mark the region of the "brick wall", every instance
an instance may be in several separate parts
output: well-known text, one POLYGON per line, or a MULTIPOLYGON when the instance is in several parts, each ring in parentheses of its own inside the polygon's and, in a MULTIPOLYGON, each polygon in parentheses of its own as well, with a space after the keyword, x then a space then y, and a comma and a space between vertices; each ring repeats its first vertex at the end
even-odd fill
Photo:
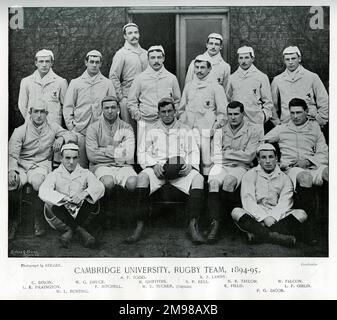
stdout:
MULTIPOLYGON (((21 78, 28 76, 35 70, 34 61, 34 56, 37 51, 43 48, 51 49, 54 53, 55 59, 54 71, 69 81, 79 76, 85 69, 83 60, 85 55, 89 50, 96 49, 102 52, 103 56, 102 73, 107 77, 112 57, 124 42, 121 31, 122 26, 127 22, 127 9, 115 7, 83 8, 24 8, 24 30, 9 30, 9 114, 11 115, 9 125, 9 135, 14 128, 22 124, 23 120, 17 108, 17 100, 21 78)), ((281 51, 288 45, 297 45, 301 50, 303 57, 303 65, 309 69, 319 74, 328 90, 329 76, 329 8, 324 6, 324 30, 311 30, 309 26, 309 20, 312 16, 309 11, 310 7, 230 7, 229 15, 230 31, 230 48, 229 61, 233 71, 237 68, 237 60, 236 49, 242 45, 250 45, 254 47, 256 58, 256 66, 262 71, 268 74, 271 79, 284 70, 281 51)))

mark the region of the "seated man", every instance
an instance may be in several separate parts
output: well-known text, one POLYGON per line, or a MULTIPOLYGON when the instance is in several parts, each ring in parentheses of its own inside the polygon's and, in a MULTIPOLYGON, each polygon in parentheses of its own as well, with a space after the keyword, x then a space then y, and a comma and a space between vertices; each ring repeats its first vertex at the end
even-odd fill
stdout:
POLYGON ((39 191, 39 196, 46 204, 47 209, 55 214, 55 216, 65 224, 64 232, 59 239, 64 247, 69 247, 74 232, 78 232, 85 247, 93 247, 96 243, 95 239, 84 227, 90 214, 95 211, 94 203, 104 195, 104 186, 88 169, 84 169, 78 164, 79 158, 79 148, 75 143, 70 143, 64 145, 61 149, 62 161, 61 165, 47 176, 45 180, 42 184, 39 191))
POLYGON ((112 198, 112 191, 114 186, 118 185, 130 191, 134 191, 137 180, 137 175, 131 165, 133 161, 135 146, 135 139, 132 126, 119 118, 120 109, 116 97, 108 96, 102 100, 102 109, 103 113, 100 119, 88 127, 86 137, 86 150, 88 158, 90 162, 89 168, 103 184, 105 188, 105 192, 103 205, 105 214, 108 215, 112 198))
POLYGON ((213 166, 211 168, 208 180, 209 189, 208 200, 208 207, 212 228, 208 236, 208 242, 212 242, 216 240, 219 224, 220 211, 222 207, 225 214, 229 216, 234 207, 240 205, 240 194, 236 191, 240 184, 243 175, 252 167, 252 163, 255 157, 258 143, 263 137, 263 131, 261 126, 252 123, 244 119, 244 105, 236 100, 227 105, 227 113, 228 123, 222 128, 215 131, 214 138, 214 153, 212 157, 213 166), (221 198, 219 193, 220 188, 222 189, 221 198), (220 200, 222 197, 222 205, 220 200))
MULTIPOLYGON (((314 216, 313 207, 314 207, 315 191, 311 186, 322 186, 326 190, 325 194, 327 197, 328 191, 328 148, 323 134, 317 121, 308 120, 308 106, 304 99, 294 98, 289 102, 290 122, 279 125, 266 134, 263 140, 271 143, 277 142, 279 146, 281 154, 281 162, 280 166, 289 176, 293 183, 295 192, 294 206, 305 210, 309 216, 313 230, 310 231, 311 235, 315 235, 315 229, 321 221, 313 221, 319 218, 314 216)), ((328 199, 324 199, 323 204, 327 206, 328 199)), ((307 239, 311 241, 316 239, 307 239)))
POLYGON ((149 194, 153 193, 166 183, 168 182, 175 187, 189 196, 189 200, 187 201, 186 210, 190 218, 189 231, 193 242, 198 243, 205 242, 198 231, 197 221, 202 209, 203 201, 203 187, 204 181, 202 175, 198 172, 199 168, 199 161, 200 154, 192 132, 188 127, 176 119, 176 112, 174 100, 170 98, 163 98, 158 103, 158 114, 159 118, 155 124, 149 129, 141 143, 138 152, 138 159, 140 164, 144 170, 138 175, 136 192, 137 222, 137 226, 132 236, 125 240, 128 242, 137 242, 141 237, 144 226, 144 221, 147 215, 149 194))
POLYGON ((302 223, 306 220, 307 216, 304 210, 298 209, 292 209, 293 199, 293 189, 292 184, 288 176, 282 172, 277 164, 276 149, 270 144, 261 144, 257 150, 257 154, 259 165, 250 170, 243 176, 241 186, 241 197, 243 208, 235 208, 232 212, 232 217, 239 228, 248 234, 250 240, 255 237, 260 241, 267 242, 271 242, 287 246, 294 246, 296 242, 294 234, 298 234, 302 223))
POLYGON ((35 236, 41 236, 45 234, 43 212, 43 204, 37 196, 39 188, 45 177, 52 169, 52 162, 53 152, 58 152, 64 142, 68 142, 69 139, 75 139, 75 136, 55 122, 49 123, 47 119, 48 112, 46 103, 39 99, 35 104, 30 107, 29 112, 30 116, 23 125, 15 129, 9 141, 9 171, 8 176, 9 198, 9 228, 10 226, 9 239, 13 239, 17 225, 17 214, 19 202, 17 190, 23 187, 26 183, 30 184, 34 190, 32 196, 32 212, 34 212, 35 236))

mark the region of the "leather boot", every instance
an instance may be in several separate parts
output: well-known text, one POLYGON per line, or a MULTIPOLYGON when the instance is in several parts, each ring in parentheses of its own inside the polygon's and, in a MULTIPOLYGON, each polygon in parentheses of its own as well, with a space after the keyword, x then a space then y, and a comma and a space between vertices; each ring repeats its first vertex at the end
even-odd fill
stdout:
POLYGON ((125 240, 125 242, 131 244, 129 243, 134 243, 139 241, 143 232, 144 226, 144 221, 139 220, 138 222, 137 220, 137 225, 135 230, 133 234, 125 240))
POLYGON ((8 240, 10 241, 14 239, 15 238, 15 234, 18 226, 18 221, 16 220, 14 220, 9 223, 8 236, 8 240))
POLYGON ((77 232, 79 233, 81 240, 82 243, 84 247, 93 248, 96 244, 96 240, 90 233, 86 231, 83 227, 77 226, 76 231, 77 232))
POLYGON ((198 227, 197 222, 195 218, 192 218, 189 224, 188 230, 190 235, 192 239, 192 242, 196 244, 200 244, 205 243, 205 241, 198 231, 198 227))
POLYGON ((40 200, 38 196, 38 192, 34 191, 32 194, 32 209, 34 213, 34 232, 35 236, 39 236, 37 237, 44 236, 46 233, 46 228, 44 214, 43 210, 44 208, 44 203, 40 200))
POLYGON ((217 240, 217 236, 219 228, 219 221, 217 220, 213 220, 211 223, 211 230, 208 235, 207 240, 208 243, 213 243, 217 240))
POLYGON ((61 235, 59 239, 63 247, 68 248, 69 248, 73 236, 73 232, 71 228, 67 226, 67 230, 61 235))
POLYGON ((296 243, 296 239, 294 236, 290 235, 286 235, 276 232, 270 232, 269 235, 270 240, 274 243, 277 244, 288 247, 294 247, 296 243))

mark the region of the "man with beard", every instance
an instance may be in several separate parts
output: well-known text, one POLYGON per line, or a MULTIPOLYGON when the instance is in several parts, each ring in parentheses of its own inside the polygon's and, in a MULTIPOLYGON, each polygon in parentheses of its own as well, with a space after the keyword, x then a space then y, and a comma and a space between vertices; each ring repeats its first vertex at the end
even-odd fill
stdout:
MULTIPOLYGON (((211 67, 210 76, 223 87, 226 93, 229 78, 231 70, 230 65, 224 61, 222 57, 220 52, 223 47, 223 38, 221 34, 215 33, 211 33, 208 37, 206 45, 206 52, 202 55, 208 56, 211 63, 211 67)), ((185 87, 188 82, 192 81, 195 77, 194 66, 194 59, 190 64, 186 75, 185 82, 185 87)))
POLYGON ((127 108, 127 97, 132 83, 135 77, 146 69, 148 64, 147 53, 139 44, 140 33, 139 32, 139 27, 134 23, 128 23, 123 28, 123 34, 125 41, 124 46, 118 50, 113 58, 109 76, 115 88, 118 101, 120 108, 120 115, 121 119, 131 124, 132 119, 131 118, 127 108))

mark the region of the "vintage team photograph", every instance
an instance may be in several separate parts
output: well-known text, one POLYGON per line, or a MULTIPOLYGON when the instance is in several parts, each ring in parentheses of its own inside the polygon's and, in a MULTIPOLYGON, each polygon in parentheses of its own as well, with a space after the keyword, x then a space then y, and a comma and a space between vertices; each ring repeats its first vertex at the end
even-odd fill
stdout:
POLYGON ((329 257, 329 94, 330 6, 170 6, 84 7, 8 7, 8 257, 113 257, 128 258, 177 257, 184 258, 221 257, 329 257))

